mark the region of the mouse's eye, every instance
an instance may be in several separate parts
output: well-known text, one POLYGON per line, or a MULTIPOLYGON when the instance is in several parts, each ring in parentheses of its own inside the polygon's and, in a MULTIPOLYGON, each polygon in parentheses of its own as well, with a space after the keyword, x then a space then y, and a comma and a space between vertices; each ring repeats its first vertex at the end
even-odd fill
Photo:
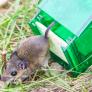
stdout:
POLYGON ((21 62, 18 64, 18 68, 21 69, 26 69, 27 68, 27 64, 23 62, 21 62))

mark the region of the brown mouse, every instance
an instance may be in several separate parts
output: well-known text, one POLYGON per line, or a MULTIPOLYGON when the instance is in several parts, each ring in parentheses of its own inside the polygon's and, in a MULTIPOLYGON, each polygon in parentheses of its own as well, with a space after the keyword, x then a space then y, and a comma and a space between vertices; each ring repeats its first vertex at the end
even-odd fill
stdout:
POLYGON ((20 79, 25 78, 26 78, 30 76, 32 73, 36 71, 36 69, 38 69, 42 67, 43 66, 49 65, 48 64, 48 52, 49 48, 48 35, 49 30, 55 23, 56 22, 52 22, 46 30, 45 35, 46 36, 33 36, 22 40, 17 47, 13 52, 11 55, 10 59, 7 63, 5 68, 3 76, 6 75, 12 77, 14 77, 15 79, 22 78, 20 79))

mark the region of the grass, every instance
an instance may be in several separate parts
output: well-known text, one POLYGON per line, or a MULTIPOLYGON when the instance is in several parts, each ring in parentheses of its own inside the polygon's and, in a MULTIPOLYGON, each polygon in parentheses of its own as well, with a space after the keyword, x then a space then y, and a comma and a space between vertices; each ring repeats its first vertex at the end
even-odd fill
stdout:
MULTIPOLYGON (((15 47, 17 46, 18 42, 22 39, 33 35, 29 26, 28 25, 29 20, 32 19, 32 18, 36 12, 36 6, 38 2, 38 0, 23 0, 25 1, 19 0, 15 0, 9 3, 9 9, 7 9, 4 15, 0 14, 0 63, 2 67, 2 65, 1 54, 3 50, 6 50, 7 52, 7 59, 9 59, 10 55, 10 54, 15 47)), ((46 74, 37 75, 40 77, 37 81, 30 81, 29 83, 25 84, 18 83, 18 84, 11 86, 3 88, 5 89, 0 89, 0 92, 30 92, 34 89, 41 88, 45 88, 49 91, 46 92, 56 92, 52 90, 56 90, 54 89, 58 90, 59 88, 59 91, 62 90, 61 92, 89 92, 90 85, 92 85, 92 79, 91 74, 85 73, 86 74, 81 74, 84 76, 80 76, 76 78, 75 79, 68 76, 67 77, 67 73, 70 71, 64 71, 63 73, 59 73, 53 69, 52 70, 51 68, 47 70, 46 74)))

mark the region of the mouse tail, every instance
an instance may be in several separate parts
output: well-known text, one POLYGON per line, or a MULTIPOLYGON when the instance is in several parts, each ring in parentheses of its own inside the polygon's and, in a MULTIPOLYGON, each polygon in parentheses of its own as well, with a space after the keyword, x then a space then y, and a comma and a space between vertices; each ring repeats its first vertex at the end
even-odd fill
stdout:
POLYGON ((45 36, 46 40, 48 37, 48 33, 51 28, 51 27, 55 25, 55 21, 53 21, 48 27, 45 32, 45 36))

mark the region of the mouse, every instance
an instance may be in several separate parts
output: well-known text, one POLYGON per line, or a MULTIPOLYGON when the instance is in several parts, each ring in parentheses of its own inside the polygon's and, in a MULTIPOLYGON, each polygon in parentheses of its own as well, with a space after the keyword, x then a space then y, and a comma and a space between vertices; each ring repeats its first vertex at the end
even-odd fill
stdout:
MULTIPOLYGON (((47 28, 45 32, 45 35, 44 36, 40 35, 36 36, 32 36, 21 40, 18 45, 14 50, 11 55, 9 61, 7 62, 2 76, 6 76, 12 78, 14 78, 14 80, 20 79, 21 77, 21 80, 24 80, 30 77, 32 73, 33 74, 37 69, 40 69, 42 67, 46 67, 48 66, 48 62, 49 48, 50 47, 48 38, 48 34, 50 29, 55 23, 56 22, 52 22, 47 28)), ((0 78, 3 79, 3 77, 0 78)))

